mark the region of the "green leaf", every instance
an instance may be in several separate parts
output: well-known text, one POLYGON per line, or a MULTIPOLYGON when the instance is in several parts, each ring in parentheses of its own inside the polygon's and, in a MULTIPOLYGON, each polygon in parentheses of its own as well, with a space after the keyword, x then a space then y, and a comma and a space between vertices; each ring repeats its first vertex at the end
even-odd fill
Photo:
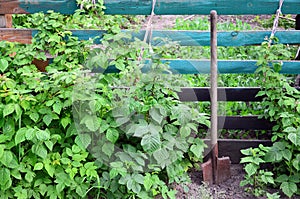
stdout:
POLYGON ((43 122, 48 126, 49 126, 53 118, 52 117, 50 114, 48 114, 43 117, 43 122))
POLYGON ((47 155, 47 151, 44 145, 40 144, 34 144, 32 147, 32 152, 44 159, 46 159, 47 155))
POLYGON ((88 116, 88 119, 85 119, 85 122, 84 122, 87 128, 91 131, 97 131, 100 127, 100 123, 97 117, 95 116, 88 116))
POLYGON ((32 121, 37 122, 39 118, 39 114, 36 112, 32 112, 29 116, 31 120, 34 120, 32 121))
POLYGON ((32 182, 35 175, 35 173, 34 173, 30 171, 26 173, 25 176, 25 180, 29 182, 32 182))
POLYGON ((4 72, 7 68, 8 66, 8 61, 5 59, 0 59, 0 69, 3 74, 4 72))
POLYGON ((17 179, 20 180, 22 179, 22 177, 18 169, 14 169, 12 170, 11 171, 11 176, 12 176, 17 179))
MULTIPOLYGON (((166 149, 158 149, 160 150, 156 150, 153 154, 153 156, 158 163, 158 164, 165 163, 167 162, 165 161, 169 159, 169 154, 166 149)), ((162 167, 164 167, 163 165, 162 167)))
POLYGON ((294 145, 299 146, 300 146, 300 136, 298 134, 294 133, 289 133, 288 138, 294 145))
POLYGON ((1 163, 7 167, 9 167, 10 164, 13 160, 13 155, 11 151, 4 151, 1 159, 0 160, 1 163))
POLYGON ((46 130, 40 130, 36 132, 36 138, 41 141, 45 141, 50 139, 50 133, 46 130))
POLYGON ((5 145, 0 145, 0 159, 1 159, 4 153, 5 145))
POLYGON ((53 150, 53 146, 54 146, 53 142, 51 140, 47 140, 44 142, 48 149, 51 151, 53 150))
POLYGON ((159 134, 158 133, 156 134, 152 134, 148 135, 150 134, 144 136, 141 141, 141 144, 143 148, 146 152, 152 152, 158 149, 159 149, 159 148, 161 144, 161 142, 159 134))
POLYGON ((198 158, 202 158, 203 157, 204 147, 203 145, 195 144, 191 146, 190 149, 193 154, 198 158))
POLYGON ((149 112, 150 115, 152 119, 158 123, 158 124, 162 124, 161 123, 163 119, 163 117, 160 113, 159 109, 155 108, 151 108, 149 112))
POLYGON ((53 108, 54 112, 58 114, 60 114, 60 113, 62 109, 63 105, 60 101, 56 101, 58 102, 54 103, 53 108))
POLYGON ((0 180, 1 178, 0 182, 1 188, 5 185, 6 185, 6 184, 10 179, 10 170, 6 168, 0 168, 0 180))
POLYGON ((245 168, 246 173, 250 176, 254 175, 257 171, 258 170, 258 166, 257 165, 253 163, 250 163, 246 165, 245 168))
POLYGON ((289 197, 290 197, 297 192, 297 187, 296 183, 290 182, 284 182, 280 185, 280 189, 284 192, 283 193, 289 197))
POLYGON ((297 130, 293 127, 288 127, 284 129, 283 132, 288 132, 286 133, 294 132, 297 130))
POLYGON ((16 133, 15 139, 15 143, 16 145, 26 140, 26 136, 25 136, 28 129, 24 127, 22 128, 20 128, 16 133))
POLYGON ((65 128, 67 127, 67 125, 71 123, 71 119, 68 117, 64 117, 66 118, 62 118, 61 121, 62 126, 65 128))
POLYGON ((15 105, 12 103, 5 105, 3 111, 3 117, 7 117, 6 116, 13 113, 15 109, 15 105))
POLYGON ((119 133, 117 129, 111 129, 111 128, 107 130, 106 135, 107 140, 108 140, 113 143, 114 143, 118 140, 119 136, 119 133))
POLYGON ((40 163, 36 163, 34 166, 34 170, 42 170, 43 168, 43 163, 39 162, 40 163))
POLYGON ((144 178, 144 186, 147 192, 148 191, 149 191, 154 183, 151 175, 152 174, 146 173, 146 176, 144 178))
POLYGON ((113 144, 110 142, 105 142, 103 146, 102 147, 102 151, 107 155, 110 157, 114 152, 114 144, 113 144))
POLYGON ((82 133, 78 135, 78 137, 77 135, 75 139, 75 143, 79 146, 84 149, 86 149, 91 142, 91 136, 88 134, 84 134, 82 133))

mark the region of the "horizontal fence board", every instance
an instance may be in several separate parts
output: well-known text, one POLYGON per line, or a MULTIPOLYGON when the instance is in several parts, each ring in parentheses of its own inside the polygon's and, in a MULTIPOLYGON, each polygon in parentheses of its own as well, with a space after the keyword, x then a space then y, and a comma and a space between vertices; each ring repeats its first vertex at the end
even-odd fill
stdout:
MULTIPOLYGON (((264 118, 259 119, 259 116, 218 116, 218 129, 233 130, 272 130, 272 127, 276 124, 273 122, 268 121, 270 120, 262 119, 264 118)), ((208 129, 206 128, 208 127, 200 125, 202 126, 199 126, 199 129, 208 129)))
MULTIPOLYGON (((265 146, 272 146, 272 142, 269 140, 255 140, 235 139, 218 139, 219 158, 220 157, 230 157, 230 160, 232 164, 239 164, 242 157, 246 157, 245 156, 241 154, 240 150, 250 148, 256 148, 261 144, 265 146)), ((210 148, 211 150, 210 144, 210 140, 208 139, 204 139, 204 142, 209 146, 205 150, 204 154, 208 154, 206 158, 205 157, 205 161, 209 158, 210 158, 209 154, 210 148)))
POLYGON ((258 116, 218 116, 218 129, 237 130, 272 130, 272 128, 274 125, 275 124, 265 119, 258 119, 258 116))
MULTIPOLYGON (((183 46, 210 46, 210 32, 206 31, 194 31, 160 30, 154 30, 152 34, 152 46, 158 46, 166 43, 160 38, 169 39, 167 40, 177 42, 183 46)), ((270 36, 271 32, 269 31, 226 31, 222 31, 217 33, 218 37, 218 46, 238 46, 257 45, 262 43, 265 39, 270 36)), ((37 30, 19 29, 10 29, 0 28, 1 35, 0 36, 0 40, 17 41, 25 41, 27 44, 37 32, 37 30)), ((293 31, 277 31, 275 35, 279 39, 280 43, 285 44, 300 44, 300 31, 293 31)), ((72 30, 74 36, 77 36, 81 40, 87 40, 91 38, 99 37, 100 39, 95 40, 95 43, 99 44, 103 35, 106 32, 102 30, 72 30)), ((130 32, 133 36, 143 40, 145 33, 145 29, 138 32, 130 31, 124 31, 125 32, 130 32)))
MULTIPOLYGON (((170 65, 171 71, 175 74, 210 74, 210 60, 180 60, 182 59, 176 60, 169 60, 163 59, 162 62, 170 65)), ((254 73, 257 68, 256 64, 257 60, 246 60, 242 61, 238 60, 219 60, 217 64, 218 64, 218 73, 223 74, 233 73, 238 74, 249 74, 254 73)), ((282 61, 282 69, 279 73, 288 74, 298 74, 300 70, 300 61, 282 61)), ((111 66, 105 70, 99 68, 92 71, 96 73, 98 72, 109 73, 115 73, 119 71, 113 66, 111 66)), ((147 72, 147 67, 150 63, 150 61, 146 59, 145 64, 145 68, 144 72, 147 72)))
MULTIPOLYGON (((253 102, 257 102, 262 101, 262 96, 256 97, 257 93, 261 90, 259 87, 218 87, 218 101, 241 101, 248 102, 252 101, 253 102)), ((179 99, 184 102, 199 101, 210 101, 210 88, 208 87, 185 87, 181 88, 181 92, 178 93, 179 99)), ((300 87, 296 87, 296 89, 300 91, 300 87)))
MULTIPOLYGON (((218 87, 218 101, 261 101, 263 97, 255 97, 257 94, 261 89, 257 87, 218 87)), ((178 94, 181 101, 210 101, 210 88, 208 87, 196 87, 192 88, 182 88, 180 92, 178 94)))
MULTIPOLYGON (((278 0, 254 0, 250 1, 232 0, 209 0, 205 1, 201 0, 157 0, 155 8, 155 14, 160 15, 184 15, 201 14, 208 15, 212 9, 216 10, 219 14, 226 15, 253 14, 275 14, 278 7, 278 0)), ((75 0, 62 0, 58 1, 52 0, 0 0, 1 4, 0 9, 0 14, 34 13, 42 11, 53 10, 65 14, 72 14, 78 7, 75 0)), ((106 8, 105 13, 109 14, 149 15, 151 12, 152 4, 152 0, 104 0, 104 4, 106 8)), ((299 6, 300 8, 300 2, 297 0, 289 0, 284 2, 282 10, 282 14, 295 14, 300 13, 299 6)))

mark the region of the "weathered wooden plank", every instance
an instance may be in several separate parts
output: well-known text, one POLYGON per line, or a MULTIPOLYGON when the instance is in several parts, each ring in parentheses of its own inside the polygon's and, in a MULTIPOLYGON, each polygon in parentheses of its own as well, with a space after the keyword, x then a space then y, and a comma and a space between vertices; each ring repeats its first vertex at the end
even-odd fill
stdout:
MULTIPOLYGON (((276 124, 265 119, 259 119, 259 117, 257 116, 218 116, 218 129, 235 130, 272 130, 272 127, 276 124)), ((207 129, 207 127, 205 126, 199 126, 199 129, 207 129)))
POLYGON ((32 30, 26 29, 18 29, 4 28, 0 28, 0 41, 18 42, 27 44, 31 43, 32 37, 32 30))
MULTIPOLYGON (((230 157, 231 163, 234 164, 239 164, 242 157, 245 157, 241 154, 240 150, 250 148, 257 148, 261 143, 265 146, 272 146, 272 142, 269 140, 255 140, 235 139, 218 139, 219 155, 219 157, 230 157)), ((208 148, 206 149, 204 154, 208 154, 211 147, 209 147, 210 141, 209 139, 204 139, 204 141, 208 146, 208 148)), ((210 157, 206 157, 207 159, 210 157)))
MULTIPOLYGON (((209 0, 205 1, 201 0, 157 0, 155 10, 155 14, 160 15, 182 15, 201 14, 208 15, 211 10, 216 10, 220 15, 259 14, 275 14, 278 7, 278 0, 253 0, 249 1, 243 0, 225 0, 221 1, 217 0, 209 0)), ((0 14, 32 13, 41 12, 39 11, 45 12, 48 10, 53 10, 65 14, 72 14, 78 7, 75 0, 62 0, 58 1, 52 0, 0 0, 1 4, 0 9, 0 14)), ((106 8, 105 12, 108 14, 119 14, 142 15, 148 15, 151 13, 152 1, 148 0, 104 0, 104 4, 106 8)), ((300 8, 300 2, 297 0, 289 0, 284 2, 282 10, 283 14, 300 14, 299 6, 300 8)))
MULTIPOLYGON (((256 97, 256 96, 261 89, 258 87, 218 87, 218 101, 239 101, 250 102, 250 101, 254 102, 258 102, 262 100, 262 97, 256 97)), ((185 87, 181 88, 181 92, 178 93, 179 99, 184 102, 195 101, 210 101, 210 88, 208 87, 185 87)), ((300 87, 296 87, 297 90, 300 91, 300 87)))
MULTIPOLYGON (((161 38, 166 38, 170 41, 178 42, 181 46, 209 46, 210 42, 210 36, 209 32, 205 31, 180 31, 161 30, 157 31, 153 31, 153 36, 152 45, 155 46, 163 45, 164 43, 161 38)), ((272 33, 269 31, 244 31, 240 32, 234 31, 225 31, 223 32, 218 32, 218 46, 238 46, 255 45, 260 44, 272 33)), ((300 44, 300 31, 277 31, 275 36, 279 39, 280 43, 287 44, 300 44)), ((102 30, 72 30, 74 36, 77 36, 81 40, 87 40, 91 38, 100 37, 100 39, 96 39, 95 43, 99 44, 103 35, 106 32, 102 30)), ((3 37, 9 38, 14 32, 16 36, 8 41, 14 41, 14 39, 20 40, 25 39, 26 36, 30 36, 25 40, 30 40, 37 32, 36 30, 32 30, 32 32, 24 35, 17 33, 21 30, 23 34, 25 30, 15 29, 0 29, 3 37)), ((145 32, 144 30, 137 32, 124 30, 124 32, 130 32, 133 36, 143 40, 145 32)))
MULTIPOLYGON (((164 63, 169 64, 173 74, 206 74, 210 73, 210 60, 160 60, 164 63)), ((220 74, 234 73, 241 74, 247 74, 254 73, 257 68, 256 63, 258 62, 255 60, 247 60, 243 61, 237 60, 218 60, 218 70, 220 74)), ((282 61, 282 69, 279 73, 288 74, 298 74, 300 70, 300 61, 282 61)), ((92 70, 94 72, 115 73, 119 71, 115 67, 111 66, 104 71, 100 68, 92 70)), ((151 63, 148 59, 145 62, 145 67, 144 72, 147 72, 147 65, 151 63)))
POLYGON ((265 119, 258 119, 258 116, 219 116, 218 119, 218 129, 237 130, 272 130, 272 128, 274 125, 275 124, 265 119))
MULTIPOLYGON (((260 97, 256 97, 257 93, 261 90, 259 87, 218 87, 218 101, 260 101, 263 99, 260 97)), ((180 100, 185 102, 190 101, 210 101, 210 88, 208 87, 191 87, 189 88, 183 88, 182 87, 181 92, 178 93, 180 100)))

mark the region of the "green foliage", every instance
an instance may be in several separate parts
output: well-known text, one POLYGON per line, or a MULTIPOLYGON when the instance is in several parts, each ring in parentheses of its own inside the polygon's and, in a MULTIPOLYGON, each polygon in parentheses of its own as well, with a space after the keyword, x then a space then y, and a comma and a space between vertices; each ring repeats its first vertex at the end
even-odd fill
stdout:
POLYGON ((187 172, 194 162, 202 161, 205 143, 197 137, 198 131, 197 126, 201 124, 209 126, 208 115, 200 114, 198 110, 179 101, 177 94, 179 87, 186 84, 181 75, 173 75, 167 64, 162 64, 158 59, 167 51, 156 49, 152 51, 146 43, 137 40, 129 43, 131 36, 119 32, 121 28, 128 27, 132 17, 112 16, 103 16, 103 1, 93 5, 87 1, 79 1, 84 7, 71 16, 66 16, 50 11, 46 14, 20 15, 13 16, 17 27, 37 28, 38 31, 31 44, 25 45, 14 43, 0 42, 0 155, 0 192, 1 198, 85 198, 89 196, 97 198, 152 198, 160 195, 164 198, 175 198, 176 191, 168 185, 176 182, 184 185, 190 181, 187 172), (99 46, 92 45, 92 41, 80 41, 67 30, 71 28, 98 28, 109 30, 99 46), (43 60, 51 58, 50 64, 41 72, 32 63, 34 59, 43 60), (105 71, 109 65, 113 65, 120 73, 114 74, 91 73, 90 70, 105 71), (147 64, 141 62, 146 58, 152 60, 147 64))
POLYGON ((263 196, 267 194, 266 188, 268 184, 274 184, 273 173, 269 171, 261 170, 260 171, 260 166, 266 162, 263 158, 265 155, 269 150, 269 148, 262 145, 260 145, 259 148, 252 149, 252 148, 241 150, 241 153, 246 156, 242 158, 240 163, 245 163, 245 167, 244 168, 246 173, 245 178, 244 180, 240 182, 240 186, 244 186, 249 185, 245 190, 251 193, 255 196, 257 197, 259 196, 263 196))
POLYGON ((76 93, 79 95, 74 100, 78 127, 82 135, 88 133, 93 138, 89 145, 89 149, 100 164, 110 166, 107 171, 111 179, 117 181, 104 188, 108 190, 119 190, 119 192, 110 192, 116 197, 121 194, 126 196, 133 195, 140 197, 152 198, 159 194, 164 198, 175 198, 175 190, 171 190, 167 185, 173 183, 185 183, 189 182, 187 171, 194 161, 202 161, 205 143, 195 136, 198 132, 197 126, 200 124, 209 125, 208 117, 204 114, 200 114, 197 110, 179 101, 177 93, 185 83, 180 75, 175 75, 170 71, 169 66, 161 63, 157 57, 152 57, 148 45, 140 41, 126 42, 132 40, 130 35, 122 33, 115 35, 107 35, 103 38, 101 48, 94 49, 86 66, 91 69, 97 66, 97 71, 105 71, 109 65, 113 65, 120 71, 117 78, 112 77, 104 89, 103 80, 108 75, 98 74, 93 76, 93 84, 85 80, 76 93), (90 128, 86 121, 101 121, 95 128, 90 128), (142 61, 137 61, 141 55, 142 60, 149 57, 150 61, 147 65, 142 61), (93 94, 96 90, 101 92, 101 97, 93 94), (99 87, 90 85, 97 85, 97 81, 103 83, 99 87), (104 98, 106 107, 101 108, 104 98), (91 104, 98 104, 96 110, 91 104), (142 47, 144 53, 140 54, 142 47), (114 89, 108 86, 113 85, 114 89), (127 192, 123 190, 127 187, 127 192), (128 59, 130 57, 136 59, 128 59))
MULTIPOLYGON (((300 181, 299 170, 299 152, 300 148, 299 137, 299 119, 300 110, 299 105, 300 95, 299 91, 292 87, 286 77, 278 73, 281 69, 281 65, 280 62, 273 62, 270 68, 269 62, 280 56, 284 55, 289 56, 289 52, 284 49, 284 45, 273 45, 269 46, 267 41, 262 44, 261 56, 257 64, 259 66, 256 72, 263 80, 262 90, 258 94, 258 96, 263 96, 262 108, 265 110, 263 117, 267 118, 271 121, 277 122, 273 128, 272 139, 273 145, 269 148, 267 150, 257 149, 257 153, 262 153, 261 158, 263 162, 270 163, 274 166, 274 171, 273 171, 275 186, 279 186, 283 193, 289 197, 299 193, 299 189, 298 189, 300 181)), ((254 172, 249 174, 246 167, 250 164, 247 164, 245 168, 247 173, 246 178, 254 174, 260 175, 260 172, 265 172, 261 170, 258 171, 259 168, 257 164, 252 170, 254 172)), ((273 184, 273 182, 267 182, 273 184)))

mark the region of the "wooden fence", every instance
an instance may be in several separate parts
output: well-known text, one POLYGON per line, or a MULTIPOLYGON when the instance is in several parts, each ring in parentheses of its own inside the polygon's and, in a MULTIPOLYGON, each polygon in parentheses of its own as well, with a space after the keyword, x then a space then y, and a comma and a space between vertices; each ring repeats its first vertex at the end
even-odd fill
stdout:
MULTIPOLYGON (((156 15, 209 15, 211 10, 216 10, 219 15, 246 15, 275 14, 279 4, 279 0, 209 0, 205 1, 201 0, 156 0, 155 9, 154 11, 156 15)), ((72 14, 75 10, 79 8, 75 0, 62 0, 58 1, 52 0, 0 0, 0 21, 4 19, 6 22, 1 24, 6 28, 0 28, 0 40, 15 41, 25 43, 30 43, 32 38, 37 32, 37 30, 27 29, 17 29, 11 28, 11 14, 26 14, 40 12, 45 12, 52 10, 65 14, 72 14)), ((270 37, 271 31, 223 31, 218 33, 218 46, 237 46, 258 45, 262 43, 266 37, 270 37)), ((104 13, 113 15, 117 14, 132 15, 150 15, 152 7, 152 1, 148 0, 105 0, 104 4, 106 8, 104 13)), ((209 46, 210 42, 210 33, 206 31, 187 31, 155 30, 152 37, 158 37, 167 38, 172 41, 176 41, 183 46, 209 46)), ((265 120, 258 119, 257 116, 249 116, 245 117, 239 116, 221 117, 220 115, 219 119, 223 129, 258 130, 270 130, 273 124, 265 120)), ((171 68, 182 74, 198 74, 210 72, 210 60, 177 60, 162 60, 170 63, 171 68)), ((218 60, 218 69, 219 73, 253 73, 257 67, 256 60, 218 60)), ((262 99, 254 97, 260 89, 258 88, 219 88, 219 92, 224 92, 218 100, 221 101, 259 101, 262 99)), ((182 101, 210 101, 209 88, 183 88, 181 93, 179 94, 182 101)), ((300 31, 292 30, 287 31, 277 31, 276 35, 281 43, 295 45, 300 43, 300 31)), ((282 9, 282 14, 300 14, 300 0, 285 0, 282 9)), ((296 74, 300 73, 300 61, 281 60, 283 62, 281 73, 292 74, 296 74)), ((103 30, 72 30, 73 34, 82 40, 102 36, 104 32, 103 30)), ((220 155, 229 155, 233 163, 239 162, 239 155, 230 153, 228 146, 228 140, 220 140, 220 155)), ((229 144, 231 146, 235 146, 234 151, 251 146, 256 146, 259 142, 248 141, 247 143, 239 141, 235 141, 237 145, 229 144)), ((143 39, 145 31, 141 29, 138 33, 132 32, 133 36, 143 39)), ((112 66, 105 72, 116 72, 112 66)), ((151 45, 160 45, 162 44, 153 40, 151 45)), ((101 39, 97 40, 98 44, 101 39)))

